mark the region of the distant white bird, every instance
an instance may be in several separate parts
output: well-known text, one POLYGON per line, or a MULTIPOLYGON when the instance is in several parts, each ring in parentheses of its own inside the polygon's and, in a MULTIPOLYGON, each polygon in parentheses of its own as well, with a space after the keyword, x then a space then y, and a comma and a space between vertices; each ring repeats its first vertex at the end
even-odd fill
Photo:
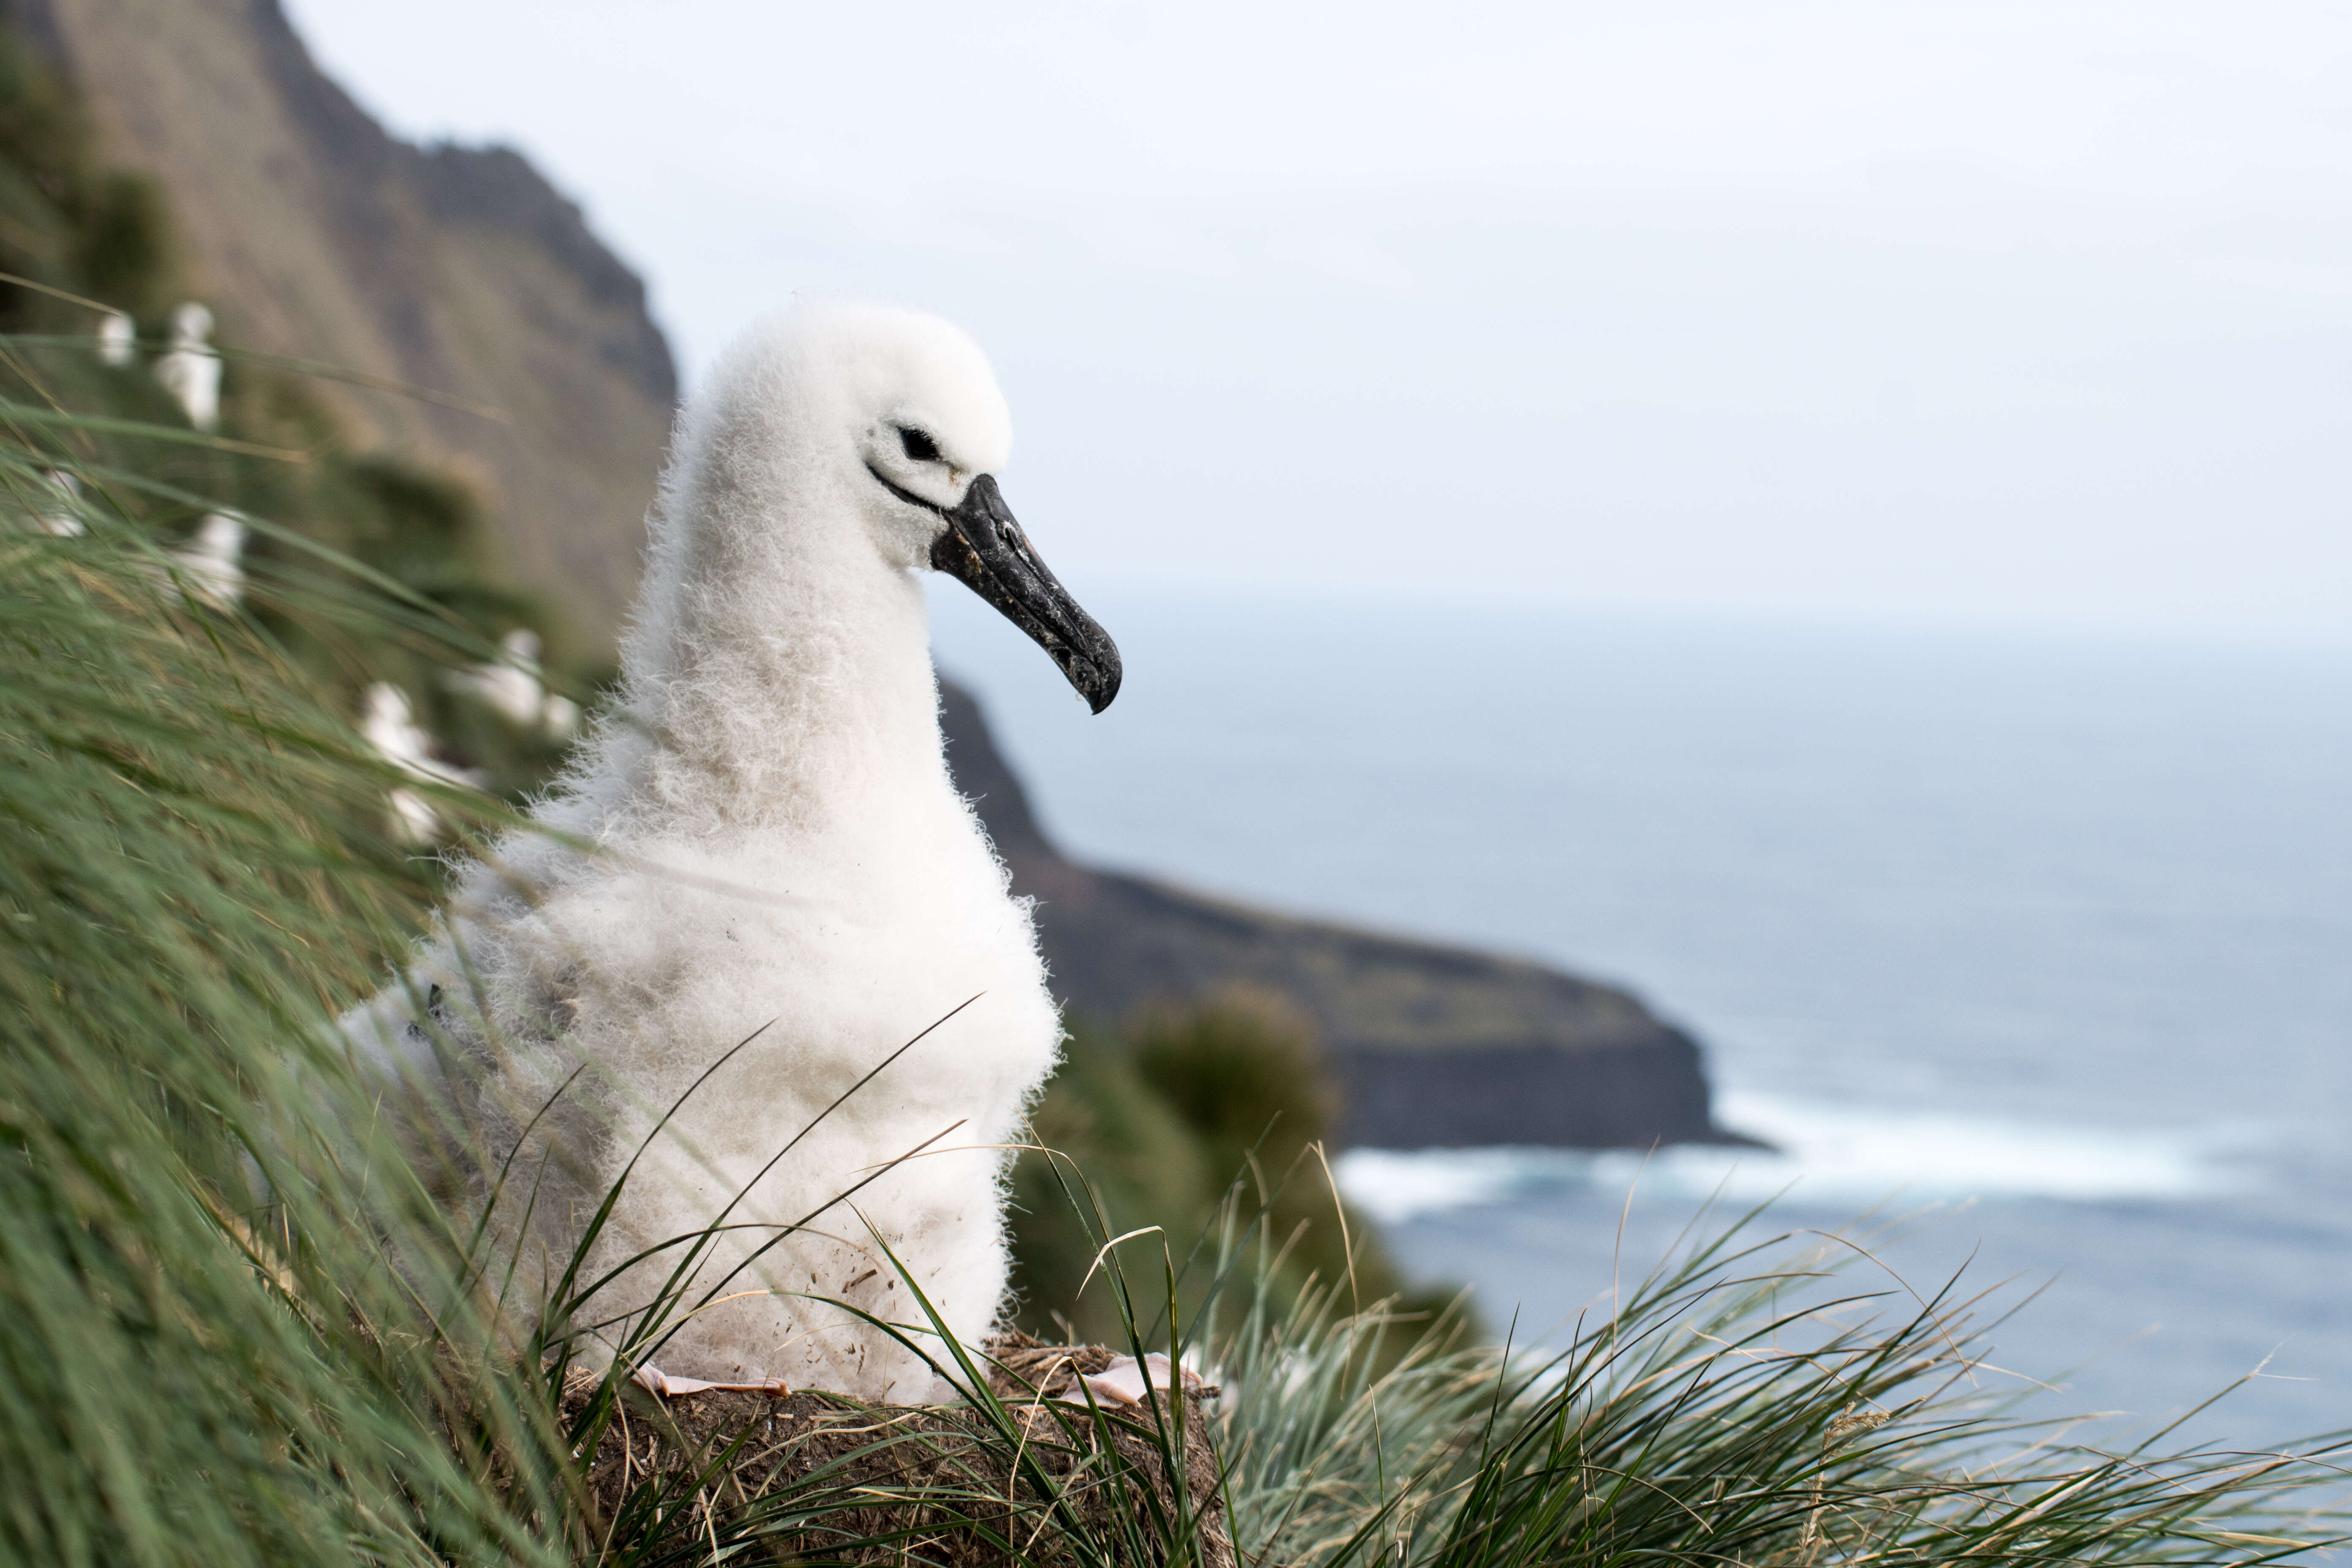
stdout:
MULTIPOLYGON (((729 1226, 694 1275, 687 1317, 656 1359, 672 1373, 734 1384, 772 1378, 877 1400, 932 1397, 938 1386, 918 1357, 827 1300, 921 1329, 925 1321, 882 1249, 889 1247, 960 1338, 975 1342, 997 1321, 1006 1286, 1003 1182, 1025 1107, 1055 1061, 1061 1034, 1028 914, 944 763, 919 568, 957 575, 1035 638, 1097 711, 1119 685, 1118 651, 1031 552, 993 478, 1010 452, 1010 418, 984 357, 947 322, 880 305, 806 301, 737 342, 683 414, 652 524, 648 577, 623 651, 620 716, 596 725, 540 820, 601 852, 519 834, 461 879, 444 943, 421 954, 415 980, 453 1000, 434 1012, 468 1068, 448 1090, 490 1127, 494 1162, 580 1063, 590 1068, 538 1125, 494 1230, 539 1279, 562 1268, 596 1205, 670 1105, 687 1097, 636 1166, 582 1279, 714 1225, 729 1226), (478 995, 487 1033, 461 1001, 478 995)), ((403 988, 345 1023, 373 1067, 432 1075, 436 1053, 403 988)), ((592 1318, 643 1305, 684 1251, 673 1247, 630 1268, 593 1304, 592 1318)))
POLYGON ((58 499, 38 510, 38 521, 44 531, 56 537, 68 538, 79 536, 86 531, 86 523, 79 509, 81 488, 76 474, 61 469, 43 470, 43 478, 58 493, 58 499))
POLYGON ((247 579, 240 559, 247 538, 247 525, 230 515, 216 512, 206 514, 188 543, 172 553, 186 577, 187 586, 194 596, 217 608, 226 609, 240 602, 247 579))
POLYGON ((546 693, 541 709, 541 730, 549 739, 562 741, 575 737, 580 726, 581 711, 576 702, 562 694, 546 693))
POLYGON ((136 340, 136 327, 131 318, 122 311, 110 311, 101 318, 97 331, 98 352, 100 362, 108 366, 119 368, 129 365, 133 361, 136 340))
POLYGON ((449 689, 478 699, 516 728, 541 732, 552 739, 568 739, 577 731, 578 707, 568 699, 545 690, 540 664, 541 642, 535 632, 518 627, 502 637, 500 660, 450 672, 444 678, 449 689))
POLYGON ((189 301, 177 307, 173 313, 168 347, 154 362, 153 373, 158 382, 179 402, 192 426, 209 433, 217 427, 222 362, 208 342, 215 318, 204 305, 189 301))
MULTIPOLYGON (((364 694, 361 726, 362 736, 382 757, 413 776, 430 782, 478 787, 485 781, 478 772, 450 766, 432 756, 432 738, 414 722, 412 705, 406 692, 394 683, 373 682, 364 694)), ((417 844, 436 842, 442 835, 441 816, 421 795, 404 787, 392 791, 390 825, 394 837, 417 844)))

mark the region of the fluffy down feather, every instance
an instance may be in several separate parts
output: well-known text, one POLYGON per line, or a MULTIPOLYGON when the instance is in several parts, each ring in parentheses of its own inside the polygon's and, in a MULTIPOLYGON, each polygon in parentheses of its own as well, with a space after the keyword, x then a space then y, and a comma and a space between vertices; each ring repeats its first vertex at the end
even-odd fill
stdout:
MULTIPOLYGON (((996 472, 1010 448, 1005 404, 979 350, 944 321, 874 304, 805 300, 739 341, 682 416, 651 526, 649 573, 624 648, 622 697, 535 816, 596 848, 582 854, 543 835, 516 835, 463 874, 439 942, 419 957, 415 987, 391 990, 345 1026, 379 1067, 428 1058, 408 1000, 436 984, 453 1003, 436 1016, 462 1048, 456 1094, 496 1159, 577 1065, 590 1067, 530 1137, 493 1226, 533 1281, 559 1273, 603 1194, 667 1107, 730 1047, 757 1034, 652 1141, 583 1279, 725 1217, 734 1229, 698 1271, 696 1300, 757 1248, 775 1243, 658 1353, 667 1371, 729 1382, 772 1378, 880 1401, 928 1396, 932 1375, 911 1352, 817 1297, 852 1302, 887 1320, 923 1322, 877 1242, 892 1250, 960 1337, 975 1342, 995 1323, 1006 1288, 1003 1181, 1025 1107, 1055 1060, 1060 1034, 1028 913, 944 763, 919 567, 940 520, 895 496, 867 470, 898 426, 919 424, 945 454, 931 472, 893 479, 951 504, 974 474, 996 472), (978 997, 819 1123, 824 1108, 904 1043, 970 998, 978 997)), ((588 1315, 608 1317, 643 1302, 679 1255, 675 1247, 627 1270, 588 1315)))

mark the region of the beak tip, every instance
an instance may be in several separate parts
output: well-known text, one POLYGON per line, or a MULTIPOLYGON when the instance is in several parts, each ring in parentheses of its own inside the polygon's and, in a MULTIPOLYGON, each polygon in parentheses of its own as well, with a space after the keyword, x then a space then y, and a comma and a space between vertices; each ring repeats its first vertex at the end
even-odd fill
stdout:
POLYGON ((1078 666, 1065 672, 1089 707, 1091 713, 1098 716, 1110 706, 1121 689, 1123 671, 1114 648, 1108 658, 1074 661, 1078 666))

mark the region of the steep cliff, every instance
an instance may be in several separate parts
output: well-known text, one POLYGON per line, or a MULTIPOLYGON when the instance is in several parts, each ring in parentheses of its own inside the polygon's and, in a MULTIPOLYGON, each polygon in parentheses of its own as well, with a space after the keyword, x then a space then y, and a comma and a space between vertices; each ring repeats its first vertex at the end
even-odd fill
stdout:
POLYGON ((1509 1143, 1593 1147, 1727 1140, 1713 1122, 1698 1045, 1685 1032, 1659 1020, 1631 994, 1537 964, 1264 912, 1144 878, 1081 867, 1062 856, 1038 826, 1020 782, 995 747, 974 697, 947 682, 944 715, 950 763, 1013 871, 1016 891, 1036 898, 1040 936, 1060 994, 1076 1010, 1112 1020, 1151 1000, 1189 1001, 1240 982, 1286 994, 1314 1016, 1345 1089, 1344 1142, 1374 1146, 1412 1147, 1509 1143))
POLYGON ((510 150, 413 146, 391 137, 316 68, 275 0, 4 0, 16 26, 79 87, 110 161, 148 173, 171 193, 189 292, 215 308, 224 344, 324 363, 437 392, 496 415, 348 385, 319 384, 355 443, 457 468, 480 491, 508 570, 555 601, 590 650, 608 644, 635 581, 643 526, 677 388, 668 348, 646 312, 643 284, 590 233, 580 212, 510 150))

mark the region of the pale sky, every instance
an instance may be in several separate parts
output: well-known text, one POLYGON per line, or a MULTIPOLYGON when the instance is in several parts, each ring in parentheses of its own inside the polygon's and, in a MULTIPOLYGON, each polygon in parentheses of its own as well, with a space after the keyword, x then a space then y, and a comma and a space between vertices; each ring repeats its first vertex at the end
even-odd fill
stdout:
POLYGON ((2119 3, 1507 5, 777 4, 775 0, 288 0, 321 64, 400 133, 511 142, 530 154, 648 281, 688 377, 743 323, 808 285, 889 295, 960 319, 993 355, 1016 414, 1007 495, 1064 580, 1732 611, 2352 638, 2352 9, 2325 5, 2119 3))

